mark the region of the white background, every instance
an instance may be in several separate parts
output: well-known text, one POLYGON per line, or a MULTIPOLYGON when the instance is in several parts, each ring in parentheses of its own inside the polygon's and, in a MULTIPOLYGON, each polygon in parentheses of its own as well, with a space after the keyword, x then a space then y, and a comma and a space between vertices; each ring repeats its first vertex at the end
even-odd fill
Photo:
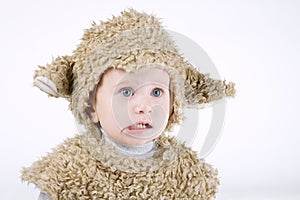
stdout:
POLYGON ((32 75, 37 66, 51 62, 52 57, 69 54, 74 50, 85 29, 89 27, 92 21, 105 20, 125 9, 131 7, 141 11, 153 13, 162 18, 166 28, 185 34, 198 43, 209 55, 223 77, 236 83, 238 92, 236 98, 228 101, 227 116, 221 139, 207 160, 219 169, 221 184, 217 200, 246 199, 300 199, 300 154, 299 101, 300 69, 299 65, 300 39, 300 1, 282 0, 223 1, 219 0, 195 1, 184 0, 180 1, 140 1, 107 1, 93 0, 75 1, 30 1, 2 0, 0 4, 0 51, 1 59, 0 88, 1 94, 0 105, 1 135, 0 150, 1 168, 0 199, 37 199, 37 191, 33 187, 21 182, 19 177, 22 166, 28 166, 66 138, 77 133, 66 100, 50 98, 32 86, 32 75))

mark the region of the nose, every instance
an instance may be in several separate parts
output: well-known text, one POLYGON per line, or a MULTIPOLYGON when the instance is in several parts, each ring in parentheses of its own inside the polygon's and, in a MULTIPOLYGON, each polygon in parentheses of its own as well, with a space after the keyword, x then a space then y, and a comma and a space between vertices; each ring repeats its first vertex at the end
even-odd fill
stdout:
POLYGON ((134 106, 134 112, 137 114, 148 114, 152 112, 152 106, 149 104, 141 103, 134 106))

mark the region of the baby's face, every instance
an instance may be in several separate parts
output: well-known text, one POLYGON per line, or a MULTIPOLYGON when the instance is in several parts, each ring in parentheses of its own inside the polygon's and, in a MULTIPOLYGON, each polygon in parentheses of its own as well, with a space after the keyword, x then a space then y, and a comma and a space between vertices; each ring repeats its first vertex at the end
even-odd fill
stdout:
POLYGON ((170 102, 169 83, 170 79, 168 73, 160 69, 155 68, 135 73, 127 73, 122 70, 116 69, 111 69, 104 74, 101 85, 98 86, 96 93, 96 98, 94 107, 95 111, 94 122, 100 121, 101 126, 110 137, 117 142, 133 146, 136 146, 144 144, 152 140, 161 134, 167 125, 170 111, 170 102))

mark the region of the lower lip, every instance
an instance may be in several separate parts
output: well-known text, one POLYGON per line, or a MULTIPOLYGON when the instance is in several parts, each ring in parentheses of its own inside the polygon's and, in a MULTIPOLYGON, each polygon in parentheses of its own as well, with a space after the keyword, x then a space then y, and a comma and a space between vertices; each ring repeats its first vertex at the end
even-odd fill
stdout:
POLYGON ((153 132, 152 134, 150 130, 153 128, 137 129, 131 129, 127 128, 125 129, 124 130, 124 134, 134 137, 144 139, 151 137, 152 137, 152 136, 153 132))
POLYGON ((125 129, 126 133, 131 134, 140 134, 145 132, 146 131, 150 130, 150 128, 138 129, 131 129, 127 128, 125 129))

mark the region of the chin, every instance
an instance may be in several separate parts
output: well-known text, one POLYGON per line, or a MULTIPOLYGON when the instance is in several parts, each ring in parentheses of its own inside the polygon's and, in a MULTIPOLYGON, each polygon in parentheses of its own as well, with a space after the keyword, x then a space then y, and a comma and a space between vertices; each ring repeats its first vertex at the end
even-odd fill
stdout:
POLYGON ((128 140, 126 144, 130 146, 140 146, 145 144, 153 140, 152 138, 150 139, 141 139, 133 138, 129 138, 129 142, 128 140))

